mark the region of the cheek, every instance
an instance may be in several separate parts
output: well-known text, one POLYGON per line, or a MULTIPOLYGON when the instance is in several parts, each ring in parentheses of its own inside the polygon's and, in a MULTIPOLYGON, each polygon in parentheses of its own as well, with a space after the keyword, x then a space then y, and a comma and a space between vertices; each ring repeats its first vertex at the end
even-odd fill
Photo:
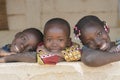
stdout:
POLYGON ((95 49, 97 48, 96 45, 92 44, 93 45, 89 45, 90 48, 95 49))
POLYGON ((49 48, 51 45, 52 44, 48 42, 44 42, 44 46, 47 48, 49 48))
POLYGON ((105 34, 102 36, 104 40, 109 41, 110 41, 110 39, 109 35, 105 34))
POLYGON ((13 42, 19 42, 20 41, 19 37, 18 39, 15 39, 11 42, 15 43, 13 42))
POLYGON ((60 47, 63 49, 67 47, 68 43, 66 42, 64 42, 60 44, 60 47))

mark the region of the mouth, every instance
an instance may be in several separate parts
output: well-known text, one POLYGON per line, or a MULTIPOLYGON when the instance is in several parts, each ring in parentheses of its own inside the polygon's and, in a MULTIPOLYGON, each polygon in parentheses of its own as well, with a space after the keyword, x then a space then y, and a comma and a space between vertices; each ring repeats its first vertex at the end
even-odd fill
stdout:
POLYGON ((60 51, 57 49, 52 49, 51 52, 54 53, 58 53, 60 51))
POLYGON ((19 48, 15 45, 15 48, 17 52, 20 52, 19 48))
POLYGON ((16 45, 15 45, 11 47, 11 51, 14 52, 19 53, 20 52, 20 48, 16 45))
POLYGON ((104 51, 108 48, 107 43, 105 43, 100 47, 101 48, 99 49, 104 51))

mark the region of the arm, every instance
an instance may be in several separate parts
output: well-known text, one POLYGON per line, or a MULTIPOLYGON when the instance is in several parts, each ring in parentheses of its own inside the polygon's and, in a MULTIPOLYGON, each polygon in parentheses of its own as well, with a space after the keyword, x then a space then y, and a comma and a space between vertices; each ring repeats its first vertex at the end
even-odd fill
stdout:
POLYGON ((96 67, 111 63, 112 62, 119 61, 120 59, 120 53, 115 53, 105 52, 97 50, 89 49, 91 48, 85 48, 87 49, 83 49, 81 60, 84 64, 85 64, 92 67, 96 67))
POLYGON ((13 54, 17 54, 12 52, 7 52, 0 48, 0 57, 2 57, 13 54))
POLYGON ((0 58, 0 62, 36 62, 36 52, 24 52, 26 53, 21 53, 9 55, 4 57, 0 58))

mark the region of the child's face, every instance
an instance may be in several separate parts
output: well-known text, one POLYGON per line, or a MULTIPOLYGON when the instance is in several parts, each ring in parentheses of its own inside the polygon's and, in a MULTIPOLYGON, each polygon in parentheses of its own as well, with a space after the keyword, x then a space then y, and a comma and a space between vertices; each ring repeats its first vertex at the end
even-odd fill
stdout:
POLYGON ((37 44, 37 40, 34 34, 26 31, 27 32, 22 32, 17 35, 14 39, 11 45, 11 49, 10 47, 11 52, 18 52, 16 53, 22 52, 31 51, 35 49, 37 44))
MULTIPOLYGON (((60 27, 60 25, 51 25, 54 26, 48 29, 44 32, 44 42, 45 46, 47 49, 49 51, 53 53, 55 53, 59 52, 65 48, 67 44, 68 38, 67 34, 67 30, 60 28, 60 27), (56 26, 58 27, 53 27, 56 26)), ((62 27, 63 27, 65 26, 61 26, 62 27)))
POLYGON ((105 51, 105 50, 109 50, 110 48, 110 41, 111 43, 108 33, 103 29, 105 28, 103 28, 99 25, 95 25, 91 26, 87 26, 83 29, 85 30, 80 33, 82 33, 81 38, 81 40, 84 45, 93 49, 99 49, 105 51))

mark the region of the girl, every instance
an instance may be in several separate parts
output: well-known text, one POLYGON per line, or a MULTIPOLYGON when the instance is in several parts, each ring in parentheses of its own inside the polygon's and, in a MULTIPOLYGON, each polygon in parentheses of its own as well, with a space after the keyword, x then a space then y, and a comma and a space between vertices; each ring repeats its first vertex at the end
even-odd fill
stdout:
POLYGON ((89 16, 86 16, 79 20, 74 29, 74 31, 75 35, 79 38, 84 46, 82 50, 83 51, 81 61, 82 59, 82 62, 89 66, 93 66, 95 67, 104 65, 112 62, 119 61, 120 59, 120 51, 119 44, 115 44, 117 43, 111 41, 109 35, 108 36, 109 32, 109 29, 105 22, 100 20, 98 17, 91 15, 87 15, 89 16))

